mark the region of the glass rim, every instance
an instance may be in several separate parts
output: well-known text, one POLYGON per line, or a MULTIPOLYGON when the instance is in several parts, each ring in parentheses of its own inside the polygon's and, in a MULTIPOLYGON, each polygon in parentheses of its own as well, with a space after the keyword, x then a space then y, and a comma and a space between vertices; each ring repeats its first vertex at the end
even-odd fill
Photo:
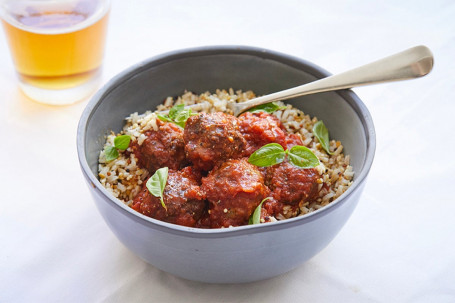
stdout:
POLYGON ((0 19, 14 27, 31 33, 52 35, 53 34, 64 34, 74 32, 90 26, 102 19, 109 11, 111 7, 111 0, 69 0, 65 1, 51 0, 0 0, 0 19), (82 21, 71 26, 57 29, 38 28, 31 26, 25 25, 14 18, 14 15, 19 15, 19 11, 21 8, 25 12, 24 6, 41 4, 54 5, 75 4, 83 2, 93 3, 96 1, 96 6, 93 13, 89 17, 82 21), (16 10, 16 12, 12 11, 16 10))

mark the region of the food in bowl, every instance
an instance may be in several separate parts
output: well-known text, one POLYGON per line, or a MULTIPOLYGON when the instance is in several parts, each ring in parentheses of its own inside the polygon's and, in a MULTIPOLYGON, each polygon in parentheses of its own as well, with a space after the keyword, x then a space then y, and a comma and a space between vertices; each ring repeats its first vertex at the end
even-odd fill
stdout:
MULTIPOLYGON (((268 279, 289 271, 312 258, 333 240, 353 213, 360 201, 374 157, 376 138, 372 118, 363 102, 350 89, 301 97, 286 101, 308 114, 323 120, 333 138, 343 143, 343 151, 350 156, 350 164, 355 172, 355 177, 348 189, 334 201, 319 209, 301 216, 272 223, 248 225, 231 228, 191 228, 154 219, 139 213, 117 198, 99 182, 99 156, 110 130, 120 133, 124 125, 125 118, 135 112, 144 113, 149 109, 153 110, 168 96, 180 96, 187 87, 199 93, 209 91, 215 94, 216 88, 232 87, 264 94, 282 90, 329 76, 328 72, 308 61, 269 50, 242 46, 224 46, 175 51, 148 59, 129 68, 108 82, 91 100, 82 114, 77 133, 77 149, 82 172, 97 209, 103 219, 116 237, 137 256, 158 269, 184 279, 212 283, 243 283, 268 279)), ((124 156, 120 150, 118 159, 124 156)), ((330 166, 321 160, 325 166, 330 166)))
POLYGON ((315 117, 311 118, 298 109, 280 102, 258 107, 237 117, 233 117, 227 102, 243 102, 256 97, 253 91, 241 92, 230 89, 197 95, 189 91, 177 98, 168 97, 155 111, 148 111, 142 114, 134 113, 127 117, 123 130, 117 134, 113 132, 107 137, 105 147, 99 154, 99 179, 102 185, 116 197, 138 212, 156 219, 184 226, 203 228, 219 228, 277 221, 304 215, 325 206, 336 199, 351 185, 354 173, 349 163, 349 156, 344 156, 341 142, 328 139, 328 133, 322 122, 315 117), (314 157, 312 166, 299 167, 292 153, 295 147, 305 146, 314 157), (123 139, 128 141, 124 147, 116 148, 123 139), (183 110, 183 105, 191 105, 191 110, 183 110), (267 163, 261 163, 264 159, 264 149, 267 163), (270 159, 270 154, 275 154, 275 158, 270 159), (162 111, 170 111, 165 116, 162 111))

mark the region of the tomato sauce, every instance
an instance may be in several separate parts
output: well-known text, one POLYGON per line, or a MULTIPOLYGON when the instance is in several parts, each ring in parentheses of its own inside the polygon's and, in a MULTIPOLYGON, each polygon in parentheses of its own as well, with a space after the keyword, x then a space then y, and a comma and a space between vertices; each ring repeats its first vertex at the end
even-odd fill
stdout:
POLYGON ((147 138, 142 145, 135 143, 132 149, 139 161, 139 166, 147 169, 151 175, 158 169, 165 166, 169 168, 168 180, 164 192, 164 202, 167 209, 162 206, 160 199, 152 195, 145 185, 140 193, 133 199, 132 208, 146 215, 159 220, 186 226, 204 228, 216 228, 245 225, 258 205, 266 198, 261 211, 263 220, 267 222, 271 216, 278 216, 286 206, 296 209, 303 203, 315 197, 318 187, 316 182, 319 176, 316 170, 298 168, 285 161, 267 168, 260 168, 248 163, 248 156, 264 145, 270 143, 277 143, 288 149, 295 145, 302 145, 302 139, 297 135, 287 133, 284 127, 276 117, 267 113, 245 113, 238 118, 219 112, 211 114, 202 113, 188 118, 184 130, 169 122, 159 121, 159 131, 151 131, 146 134, 147 138))

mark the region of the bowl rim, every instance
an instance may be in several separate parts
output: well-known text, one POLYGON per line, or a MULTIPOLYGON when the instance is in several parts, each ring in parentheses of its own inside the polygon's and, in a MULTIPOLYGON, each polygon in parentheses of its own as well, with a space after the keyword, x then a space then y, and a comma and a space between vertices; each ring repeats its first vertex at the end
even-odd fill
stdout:
POLYGON ((250 46, 234 45, 216 45, 181 49, 168 52, 146 59, 129 67, 116 75, 101 87, 90 100, 86 106, 79 121, 77 131, 77 152, 82 172, 94 191, 98 191, 100 195, 118 211, 137 222, 157 230, 174 234, 198 238, 213 238, 230 237, 255 233, 260 233, 294 227, 317 219, 324 216, 342 206, 348 199, 365 181, 372 164, 376 147, 376 135, 371 115, 365 105, 351 89, 334 91, 350 105, 357 114, 362 123, 366 138, 366 152, 364 164, 360 171, 356 172, 356 176, 351 186, 339 197, 334 201, 318 210, 293 218, 265 224, 239 226, 230 228, 212 229, 206 229, 187 227, 169 223, 148 217, 137 212, 115 197, 105 189, 90 169, 85 153, 85 145, 88 122, 105 97, 113 90, 127 80, 149 68, 180 59, 211 55, 246 55, 263 58, 284 64, 296 69, 303 70, 316 78, 322 78, 332 75, 322 68, 306 60, 290 55, 268 49, 250 46))

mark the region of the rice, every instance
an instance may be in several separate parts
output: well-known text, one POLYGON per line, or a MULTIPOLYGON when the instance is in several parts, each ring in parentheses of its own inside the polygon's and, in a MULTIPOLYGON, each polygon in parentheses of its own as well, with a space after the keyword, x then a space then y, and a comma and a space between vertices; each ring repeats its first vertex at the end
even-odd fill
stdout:
MULTIPOLYGON (((345 192, 352 183, 354 175, 349 156, 343 154, 343 146, 340 141, 330 140, 330 150, 333 154, 329 155, 324 150, 312 131, 314 124, 319 120, 315 117, 311 118, 300 110, 282 102, 277 103, 284 108, 273 113, 283 124, 289 133, 298 134, 301 138, 304 146, 308 147, 317 156, 321 163, 316 169, 322 177, 318 180, 318 195, 316 199, 304 203, 297 209, 285 206, 282 212, 275 218, 270 218, 270 221, 280 220, 303 215, 321 208, 332 202, 345 192)), ((138 167, 134 153, 128 147, 127 152, 119 151, 119 157, 115 160, 107 162, 105 158, 104 149, 99 154, 99 179, 102 185, 115 197, 130 205, 133 199, 140 191, 149 174, 148 170, 138 167)), ((252 91, 234 91, 232 88, 228 90, 218 90, 213 94, 208 92, 198 95, 188 91, 176 98, 168 97, 162 104, 157 107, 158 111, 168 110, 177 104, 194 105, 192 112, 204 112, 209 113, 221 111, 229 114, 233 114, 226 104, 230 102, 244 102, 256 97, 252 91)), ((145 131, 158 129, 156 112, 148 111, 142 114, 134 113, 127 117, 123 130, 117 134, 112 132, 107 136, 105 146, 112 146, 117 135, 130 135, 132 141, 136 141, 140 145, 145 141, 145 131)))

